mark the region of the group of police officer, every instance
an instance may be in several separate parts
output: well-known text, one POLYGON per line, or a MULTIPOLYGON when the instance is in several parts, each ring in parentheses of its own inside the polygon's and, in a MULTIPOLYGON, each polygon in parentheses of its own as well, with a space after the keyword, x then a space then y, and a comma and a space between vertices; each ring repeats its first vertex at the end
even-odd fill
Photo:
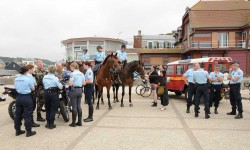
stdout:
MULTIPOLYGON (((199 109, 200 109, 199 104, 202 95, 204 99, 205 111, 205 119, 209 119, 211 113, 210 108, 214 102, 214 114, 218 114, 219 102, 221 98, 222 87, 224 76, 220 71, 220 67, 217 63, 215 66, 215 70, 209 74, 205 69, 204 71, 205 63, 194 63, 192 68, 188 69, 183 75, 185 83, 188 85, 187 100, 187 106, 186 113, 190 113, 190 108, 193 102, 195 105, 194 109, 195 113, 195 117, 198 117, 200 112, 199 109), (194 96, 194 102, 192 101, 194 96)), ((229 82, 230 92, 230 103, 232 107, 232 111, 226 114, 229 115, 236 115, 234 119, 239 119, 243 118, 242 100, 240 90, 241 82, 243 79, 243 71, 239 67, 239 63, 234 61, 231 64, 229 75, 228 74, 227 79, 231 81, 229 82), (236 114, 236 110, 238 107, 238 114, 236 114)))
MULTIPOLYGON (((40 125, 34 122, 33 116, 33 112, 35 109, 37 103, 37 121, 45 122, 45 120, 41 114, 42 109, 45 103, 46 117, 47 124, 46 122, 45 128, 52 129, 56 128, 55 122, 55 115, 58 111, 59 99, 59 90, 62 90, 64 88, 61 82, 63 73, 63 68, 62 64, 57 64, 57 67, 53 66, 49 66, 47 73, 43 68, 43 63, 41 60, 37 60, 37 68, 34 72, 34 65, 29 65, 21 67, 20 71, 20 75, 15 79, 15 87, 18 93, 16 100, 16 112, 15 122, 16 136, 20 135, 25 133, 25 131, 21 129, 21 121, 23 117, 25 122, 26 135, 28 137, 36 134, 36 132, 32 131, 32 127, 39 127, 40 125), (32 95, 33 91, 34 92, 36 87, 39 96, 32 95), (38 99, 36 102, 36 97, 38 99)), ((71 101, 72 107, 72 123, 68 126, 74 127, 78 126, 82 126, 82 114, 81 101, 83 88, 84 86, 84 91, 85 97, 88 103, 89 108, 89 112, 88 117, 83 121, 88 122, 93 121, 93 113, 92 94, 94 91, 93 80, 94 82, 94 74, 91 68, 91 64, 92 63, 88 62, 90 56, 87 49, 83 50, 82 60, 84 69, 86 70, 85 75, 79 71, 79 67, 77 63, 71 63, 70 66, 71 73, 69 83, 70 89, 69 96, 71 101), (78 116, 78 122, 75 121, 78 116)), ((103 62, 105 58, 105 54, 102 50, 102 46, 98 46, 97 51, 94 55, 95 67, 96 69, 103 62)), ((125 51, 126 47, 125 45, 121 45, 121 50, 117 50, 116 52, 120 62, 123 62, 127 60, 127 55, 125 51)))

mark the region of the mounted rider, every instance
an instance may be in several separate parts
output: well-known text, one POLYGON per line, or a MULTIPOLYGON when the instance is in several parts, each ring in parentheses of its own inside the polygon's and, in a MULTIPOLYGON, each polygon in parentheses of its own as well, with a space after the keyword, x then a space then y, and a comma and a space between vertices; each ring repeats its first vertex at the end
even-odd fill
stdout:
POLYGON ((121 47, 121 49, 116 51, 117 55, 119 59, 119 64, 126 64, 127 62, 127 53, 125 51, 126 47, 127 46, 123 44, 121 47))
POLYGON ((90 57, 90 54, 88 53, 88 49, 83 49, 82 52, 83 50, 82 61, 83 62, 88 61, 90 57))
POLYGON ((96 76, 97 71, 101 63, 104 61, 105 57, 106 57, 104 52, 102 52, 102 47, 101 46, 97 46, 97 52, 94 53, 94 59, 95 65, 93 71, 94 69, 94 75, 96 76))

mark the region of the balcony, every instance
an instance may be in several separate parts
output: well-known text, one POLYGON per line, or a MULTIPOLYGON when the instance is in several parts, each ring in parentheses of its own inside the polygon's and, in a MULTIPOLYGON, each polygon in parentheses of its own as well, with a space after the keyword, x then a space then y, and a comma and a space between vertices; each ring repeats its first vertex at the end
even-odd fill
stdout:
POLYGON ((202 41, 191 41, 188 45, 187 43, 183 43, 183 50, 185 51, 189 50, 204 49, 236 49, 234 48, 241 49, 245 49, 250 48, 250 47, 246 46, 249 44, 244 40, 236 40, 238 41, 221 42, 202 41))

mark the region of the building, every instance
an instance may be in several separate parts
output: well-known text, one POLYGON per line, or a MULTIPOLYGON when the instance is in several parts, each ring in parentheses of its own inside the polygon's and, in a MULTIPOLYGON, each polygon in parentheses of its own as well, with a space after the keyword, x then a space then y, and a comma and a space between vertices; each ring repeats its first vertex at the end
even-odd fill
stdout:
POLYGON ((19 64, 15 62, 13 62, 9 63, 9 64, 5 66, 5 70, 14 70, 18 72, 20 71, 21 65, 19 65, 19 64))
POLYGON ((154 49, 174 48, 174 45, 175 39, 172 34, 168 34, 152 35, 142 35, 140 29, 138 32, 138 35, 134 36, 134 48, 154 49))
POLYGON ((190 58, 213 57, 232 57, 233 60, 240 62, 241 69, 244 71, 245 75, 250 75, 250 20, 250 2, 246 1, 200 1, 192 7, 187 9, 182 19, 182 25, 177 30, 174 36, 176 40, 175 45, 181 45, 182 49, 182 59, 190 58))
POLYGON ((93 56, 97 49, 96 49, 99 45, 103 47, 103 50, 104 52, 109 51, 115 51, 119 49, 120 49, 121 45, 124 44, 126 45, 127 43, 126 41, 119 39, 110 38, 96 37, 86 37, 82 38, 75 38, 64 40, 63 39, 62 43, 65 47, 66 51, 66 57, 67 61, 71 61, 75 60, 77 61, 81 60, 82 54, 82 50, 84 49, 88 49, 88 53, 90 54, 90 60, 93 60, 93 56))
POLYGON ((0 69, 4 68, 6 64, 5 65, 5 61, 4 63, 0 58, 0 69))
POLYGON ((36 60, 32 58, 27 58, 22 60, 22 64, 27 65, 31 64, 31 65, 35 66, 35 64, 36 60))
POLYGON ((175 39, 172 34, 162 35, 164 34, 156 35, 142 35, 140 30, 139 29, 138 34, 139 35, 134 36, 134 47, 137 52, 139 56, 139 60, 144 63, 145 69, 149 69, 152 65, 166 65, 167 63, 181 59, 181 49, 176 48, 174 47, 175 39))
POLYGON ((168 63, 181 59, 181 49, 140 49, 138 50, 139 56, 139 60, 144 63, 145 69, 149 69, 152 65, 164 65, 164 66, 168 63))

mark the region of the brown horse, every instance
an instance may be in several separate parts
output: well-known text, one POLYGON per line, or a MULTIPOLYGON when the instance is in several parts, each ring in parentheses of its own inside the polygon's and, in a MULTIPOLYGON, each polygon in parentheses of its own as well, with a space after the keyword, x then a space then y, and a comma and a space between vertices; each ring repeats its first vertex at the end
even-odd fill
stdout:
POLYGON ((106 87, 107 89, 107 94, 109 109, 113 109, 112 108, 110 101, 110 89, 112 85, 112 73, 114 70, 119 71, 120 71, 120 65, 118 63, 118 59, 117 54, 115 55, 111 54, 106 57, 102 64, 99 68, 97 72, 96 79, 96 83, 98 86, 98 100, 97 104, 96 109, 99 109, 99 101, 102 95, 103 91, 103 87, 106 87))
POLYGON ((122 82, 122 84, 117 84, 116 83, 113 87, 114 98, 114 102, 118 102, 118 94, 119 86, 121 85, 122 87, 122 92, 121 107, 124 107, 123 100, 125 93, 125 87, 126 85, 129 86, 129 106, 132 107, 133 105, 131 99, 131 90, 133 85, 134 79, 134 75, 132 74, 136 71, 140 75, 143 80, 144 76, 144 69, 143 71, 144 65, 139 61, 133 61, 128 63, 123 66, 122 70, 119 75, 122 82), (117 91, 114 91, 115 90, 117 91))

